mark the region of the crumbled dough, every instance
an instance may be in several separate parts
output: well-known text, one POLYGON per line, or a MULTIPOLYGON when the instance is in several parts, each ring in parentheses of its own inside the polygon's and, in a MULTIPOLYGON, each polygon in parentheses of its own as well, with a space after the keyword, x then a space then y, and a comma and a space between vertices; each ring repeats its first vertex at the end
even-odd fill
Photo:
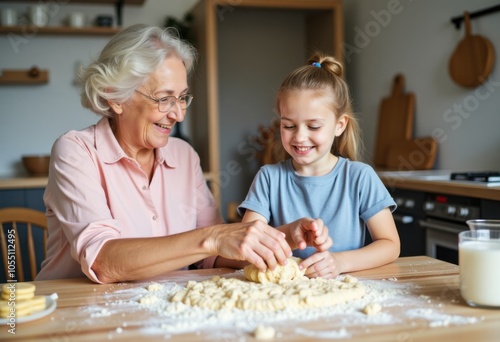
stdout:
POLYGON ((159 283, 152 283, 148 285, 147 288, 148 291, 159 291, 163 289, 163 285, 159 283))
POLYGON ((350 275, 346 275, 344 279, 344 282, 347 283, 353 284, 357 282, 358 280, 358 279, 350 275))
POLYGON ((341 279, 330 279, 302 277, 292 281, 276 283, 257 283, 231 278, 222 278, 216 275, 210 279, 201 282, 189 281, 184 289, 177 292, 170 297, 170 301, 174 303, 179 302, 192 306, 196 306, 216 310, 235 308, 243 310, 270 311, 276 311, 291 308, 308 308, 334 305, 365 296, 365 287, 351 277, 345 277, 341 279))
POLYGON ((373 302, 368 304, 364 307, 363 312, 368 315, 374 315, 378 314, 381 310, 381 306, 379 303, 373 302))
POLYGON ((274 338, 275 334, 275 330, 274 328, 270 326, 258 325, 254 331, 254 337, 258 340, 269 340, 274 338))

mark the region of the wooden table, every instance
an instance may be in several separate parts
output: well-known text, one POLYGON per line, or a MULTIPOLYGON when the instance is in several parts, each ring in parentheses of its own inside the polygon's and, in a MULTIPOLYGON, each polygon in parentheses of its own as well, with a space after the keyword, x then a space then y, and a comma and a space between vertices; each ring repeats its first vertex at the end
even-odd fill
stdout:
MULTIPOLYGON (((456 342, 461 341, 500 341, 500 310, 491 310, 468 307, 460 297, 459 288, 459 271, 458 266, 424 256, 399 258, 396 262, 375 269, 352 273, 362 282, 403 287, 408 291, 405 295, 412 307, 412 301, 420 303, 411 311, 421 313, 413 318, 405 313, 409 306, 402 306, 405 299, 387 299, 381 302, 383 310, 377 315, 370 317, 357 310, 349 313, 298 322, 283 322, 272 324, 276 331, 275 341, 298 341, 339 340, 343 338, 350 341, 394 341, 399 342, 422 341, 456 342), (383 317, 390 317, 383 323, 383 317)), ((150 311, 135 308, 121 303, 130 303, 131 294, 144 289, 151 281, 105 285, 94 284, 85 278, 34 282, 38 295, 49 295, 56 292, 59 296, 57 309, 51 314, 36 321, 16 324, 16 335, 9 334, 7 326, 0 326, 0 340, 47 341, 141 341, 205 341, 209 340, 230 341, 255 341, 250 331, 244 331, 236 325, 219 332, 217 327, 185 333, 162 332, 158 318, 150 311)), ((153 280, 162 283, 175 282, 183 285, 189 280, 205 280, 216 274, 223 275, 234 271, 226 269, 178 271, 153 280)))

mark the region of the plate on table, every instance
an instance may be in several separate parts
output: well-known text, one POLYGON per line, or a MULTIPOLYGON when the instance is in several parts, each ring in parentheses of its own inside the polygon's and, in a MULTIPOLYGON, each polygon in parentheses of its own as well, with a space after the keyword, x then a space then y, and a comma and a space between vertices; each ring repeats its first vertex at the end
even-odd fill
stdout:
POLYGON ((15 318, 15 322, 10 322, 10 318, 0 318, 0 325, 5 325, 9 323, 15 323, 15 324, 28 322, 40 319, 52 313, 56 309, 57 305, 56 298, 57 300, 57 295, 52 294, 54 295, 46 296, 46 307, 43 311, 38 311, 29 315, 15 318))

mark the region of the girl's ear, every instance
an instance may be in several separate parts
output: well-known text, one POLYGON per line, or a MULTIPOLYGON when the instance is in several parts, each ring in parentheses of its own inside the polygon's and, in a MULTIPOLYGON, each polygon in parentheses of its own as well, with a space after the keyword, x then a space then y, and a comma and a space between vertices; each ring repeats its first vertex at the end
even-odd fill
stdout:
POLYGON ((107 100, 107 101, 109 105, 113 110, 116 114, 121 114, 123 111, 123 109, 120 103, 115 102, 111 100, 107 100))
POLYGON ((349 119, 347 115, 345 114, 344 114, 340 116, 340 117, 337 121, 335 131, 335 136, 337 137, 341 135, 343 133, 347 126, 349 119))

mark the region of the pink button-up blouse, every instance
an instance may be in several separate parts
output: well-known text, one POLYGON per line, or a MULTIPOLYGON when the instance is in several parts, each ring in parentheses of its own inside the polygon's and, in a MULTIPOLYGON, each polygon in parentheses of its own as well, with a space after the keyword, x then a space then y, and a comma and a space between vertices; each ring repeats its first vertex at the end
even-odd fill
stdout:
MULTIPOLYGON (((171 235, 223 222, 219 209, 203 177, 198 155, 190 145, 182 140, 170 137, 167 145, 156 150, 156 168, 151 182, 135 160, 126 155, 113 135, 107 118, 102 118, 97 124, 80 131, 71 131, 61 136, 55 143, 52 149, 49 179, 44 195, 49 231, 47 256, 36 279, 40 280, 86 276, 95 282, 99 282, 91 267, 104 243, 112 239, 142 237, 155 237, 171 235)), ((207 268, 213 267, 215 256, 202 261, 199 266, 207 268)), ((135 259, 141 255, 129 255, 135 259)))

